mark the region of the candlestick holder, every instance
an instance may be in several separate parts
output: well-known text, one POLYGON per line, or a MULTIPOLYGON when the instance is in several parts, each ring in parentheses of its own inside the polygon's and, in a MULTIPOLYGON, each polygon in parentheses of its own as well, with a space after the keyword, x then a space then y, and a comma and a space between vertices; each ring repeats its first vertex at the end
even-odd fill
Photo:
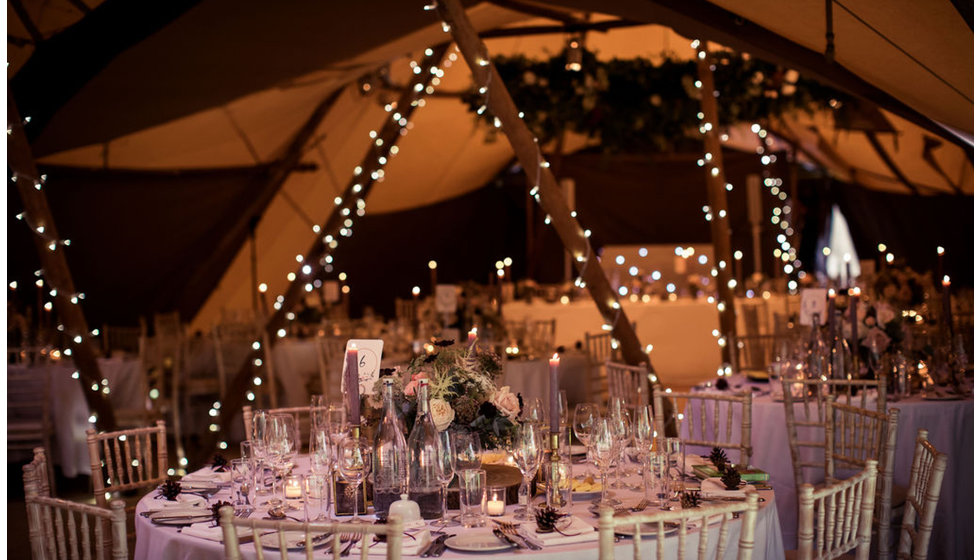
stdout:
POLYGON ((560 451, 560 432, 550 432, 550 458, 545 467, 545 505, 559 511, 567 511, 571 506, 571 468, 570 461, 563 461, 560 451))

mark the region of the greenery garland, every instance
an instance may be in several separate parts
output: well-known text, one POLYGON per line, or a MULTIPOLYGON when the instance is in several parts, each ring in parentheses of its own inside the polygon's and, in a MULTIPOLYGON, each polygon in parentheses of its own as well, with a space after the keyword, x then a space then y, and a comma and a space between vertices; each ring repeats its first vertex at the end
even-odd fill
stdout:
MULTIPOLYGON (((699 125, 698 119, 700 90, 695 86, 697 71, 695 62, 666 59, 659 66, 644 58, 599 61, 592 53, 584 51, 581 71, 566 70, 566 52, 545 61, 533 60, 523 56, 497 56, 494 63, 517 107, 524 112, 524 120, 542 144, 554 140, 562 129, 601 139, 602 150, 609 152, 673 151, 684 141, 694 137, 699 125)), ((720 125, 758 121, 793 110, 803 110, 809 113, 828 106, 838 107, 848 99, 843 93, 815 81, 800 78, 791 83, 793 73, 761 60, 727 51, 712 53, 715 63, 714 73, 718 95, 720 125)), ((478 91, 482 84, 476 84, 463 98, 473 112, 493 126, 494 115, 480 109, 485 103, 485 96, 478 91)))

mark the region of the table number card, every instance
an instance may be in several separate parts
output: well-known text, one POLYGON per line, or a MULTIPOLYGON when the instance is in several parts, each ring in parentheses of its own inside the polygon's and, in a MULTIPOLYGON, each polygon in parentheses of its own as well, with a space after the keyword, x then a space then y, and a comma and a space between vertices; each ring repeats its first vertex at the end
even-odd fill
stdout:
POLYGON ((826 324, 827 318, 827 290, 816 288, 807 288, 802 291, 800 303, 800 324, 812 327, 814 314, 819 316, 820 325, 826 324))
MULTIPOLYGON (((383 346, 383 340, 377 339, 350 339, 347 343, 347 349, 352 343, 356 346, 358 353, 358 362, 359 394, 364 395, 373 393, 374 386, 379 377, 383 346)), ((347 363, 345 359, 342 374, 342 379, 346 378, 347 363)))
POLYGON ((436 286, 435 297, 435 308, 437 313, 455 313, 457 310, 457 289, 456 285, 448 284, 440 284, 436 286))

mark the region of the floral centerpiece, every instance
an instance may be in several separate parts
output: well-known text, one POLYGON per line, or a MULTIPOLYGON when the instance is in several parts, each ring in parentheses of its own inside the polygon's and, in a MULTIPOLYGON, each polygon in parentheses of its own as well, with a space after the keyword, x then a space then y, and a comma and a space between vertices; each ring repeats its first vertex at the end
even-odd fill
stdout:
MULTIPOLYGON (((420 379, 425 378, 429 380, 429 405, 437 429, 477 432, 485 449, 505 447, 510 441, 512 431, 522 407, 521 397, 511 392, 509 386, 497 387, 495 380, 503 372, 499 356, 474 344, 455 344, 451 341, 436 341, 428 354, 418 356, 411 361, 404 376, 395 375, 394 398, 410 431, 418 407, 416 390, 420 379)), ((365 403, 370 410, 367 417, 380 416, 381 385, 379 381, 372 396, 365 403)))

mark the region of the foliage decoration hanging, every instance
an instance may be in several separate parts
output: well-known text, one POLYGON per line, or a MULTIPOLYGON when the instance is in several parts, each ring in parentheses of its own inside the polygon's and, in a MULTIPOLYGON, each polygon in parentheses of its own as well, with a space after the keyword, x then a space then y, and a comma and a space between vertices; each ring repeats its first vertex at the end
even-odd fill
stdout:
MULTIPOLYGON (((647 58, 598 60, 592 52, 584 51, 581 71, 566 70, 566 52, 542 62, 522 56, 497 56, 493 61, 518 109, 524 112, 524 120, 543 145, 555 139, 560 131, 566 130, 600 140, 603 150, 611 152, 671 151, 687 139, 697 138, 700 89, 697 84, 695 61, 666 59, 656 66, 647 58)), ((812 80, 803 79, 796 73, 758 59, 728 51, 712 52, 718 95, 720 125, 758 121, 793 110, 803 110, 811 113, 824 108, 841 106, 849 99, 845 94, 812 80)), ((478 110, 486 103, 479 83, 462 97, 472 112, 493 126, 494 116, 478 110)))

